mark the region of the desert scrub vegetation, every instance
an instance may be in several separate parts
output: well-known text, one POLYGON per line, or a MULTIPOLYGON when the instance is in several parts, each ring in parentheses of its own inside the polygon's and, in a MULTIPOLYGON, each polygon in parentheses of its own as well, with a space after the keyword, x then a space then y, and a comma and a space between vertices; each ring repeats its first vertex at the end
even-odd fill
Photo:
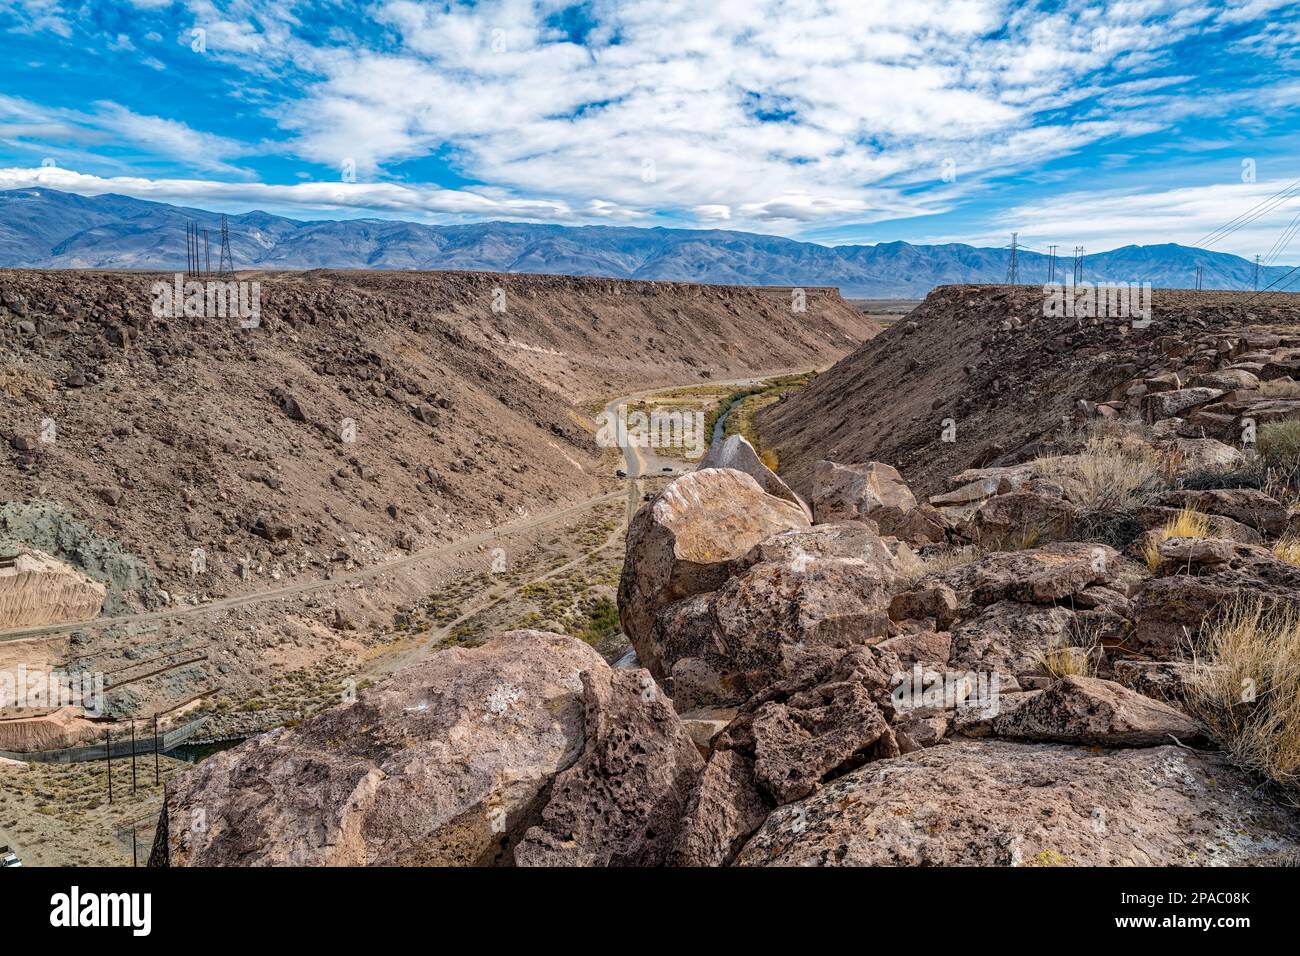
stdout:
POLYGON ((1163 560, 1158 547, 1164 542, 1172 538, 1208 538, 1211 532, 1209 516, 1190 507, 1185 507, 1149 536, 1143 548, 1143 557, 1149 569, 1154 572, 1159 568, 1163 560))
POLYGON ((1300 608, 1240 596, 1229 603, 1203 632, 1200 647, 1194 647, 1193 666, 1185 688, 1188 706, 1234 763, 1279 785, 1293 804, 1300 806, 1300 662, 1300 608))
POLYGON ((1300 566, 1300 536, 1292 533, 1287 533, 1276 541, 1270 548, 1275 558, 1290 564, 1300 566))
POLYGON ((1137 515, 1138 509, 1149 503, 1156 494, 1169 488, 1180 465, 1179 457, 1154 445, 1149 427, 1133 418, 1113 421, 1100 420, 1089 423, 1079 434, 1065 437, 1066 445, 1073 453, 1039 458, 1034 462, 1035 472, 1042 477, 1060 482, 1067 490, 1067 496, 1078 505, 1070 538, 1106 543, 1123 551, 1145 531, 1137 515))
POLYGON ((974 562, 989 553, 990 549, 976 545, 970 545, 962 547, 952 548, 918 556, 900 571, 898 577, 898 584, 901 589, 910 588, 927 575, 940 572, 974 562))
POLYGON ((1300 398, 1300 382, 1284 377, 1260 382, 1254 393, 1262 397, 1277 398, 1300 398))
POLYGON ((1266 468, 1281 482, 1292 488, 1300 484, 1297 479, 1300 474, 1300 421, 1286 420, 1265 423, 1257 429, 1256 446, 1261 460, 1266 468))
POLYGON ((1151 444, 1147 427, 1135 421, 1091 423, 1085 430, 1077 451, 1073 454, 1040 458, 1035 461, 1035 471, 1045 478, 1064 481, 1070 485, 1071 495, 1083 512, 1130 512, 1144 504, 1155 494, 1169 487, 1178 463, 1171 454, 1151 444))
POLYGON ((1056 679, 1071 676, 1095 677, 1099 669, 1104 655, 1099 627, 1076 617, 1072 620, 1063 637, 1052 641, 1047 650, 1038 652, 1038 660, 1045 673, 1056 679))

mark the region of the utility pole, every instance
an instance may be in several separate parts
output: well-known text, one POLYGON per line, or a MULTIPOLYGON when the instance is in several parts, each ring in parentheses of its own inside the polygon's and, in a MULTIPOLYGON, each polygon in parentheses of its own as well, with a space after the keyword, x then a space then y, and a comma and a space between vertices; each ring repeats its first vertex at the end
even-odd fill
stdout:
POLYGON ((105 730, 108 785, 108 795, 110 806, 112 802, 112 781, 111 758, 111 731, 105 730))
POLYGON ((160 782, 159 761, 158 718, 156 712, 153 716, 155 771, 155 783, 157 786, 160 782))
POLYGON ((131 745, 131 762, 132 784, 132 793, 135 794, 137 787, 136 764, 136 741, 134 727, 134 720, 132 719, 130 723, 131 745))
POLYGON ((1007 283, 1013 285, 1018 284, 1018 233, 1013 231, 1010 253, 1010 260, 1007 273, 1007 283))
POLYGON ((1048 264, 1048 273, 1047 282, 1050 283, 1054 282, 1056 267, 1056 255, 1057 245, 1049 245, 1048 264))
POLYGON ((204 274, 207 275, 211 273, 210 262, 209 233, 205 227, 203 233, 204 274))

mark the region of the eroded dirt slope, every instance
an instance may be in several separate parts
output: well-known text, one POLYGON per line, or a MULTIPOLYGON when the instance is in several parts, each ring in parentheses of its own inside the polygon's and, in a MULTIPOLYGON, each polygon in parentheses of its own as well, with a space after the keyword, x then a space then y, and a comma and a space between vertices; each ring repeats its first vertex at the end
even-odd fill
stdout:
POLYGON ((1055 433, 1080 400, 1095 402, 1122 397, 1112 393, 1135 378, 1165 370, 1164 350, 1183 348, 1194 334, 1204 330, 1290 328, 1300 325, 1300 295, 1266 295, 1253 300, 1250 294, 1154 290, 1150 327, 1135 330, 1130 319, 1044 317, 1041 287, 951 286, 938 288, 905 319, 864 344, 803 390, 758 415, 758 427, 765 446, 778 451, 782 474, 799 492, 809 492, 816 460, 859 462, 877 460, 894 464, 917 492, 939 492, 946 478, 971 466, 1013 463, 1032 456, 1037 443, 1055 433))
POLYGON ((158 318, 151 314, 153 274, 14 271, 0 274, 0 432, 4 439, 0 501, 52 501, 95 532, 112 537, 152 565, 159 586, 174 594, 228 593, 377 560, 598 493, 600 478, 586 405, 613 394, 664 383, 727 378, 775 369, 828 364, 876 328, 834 294, 809 292, 807 313, 791 313, 789 292, 579 278, 461 273, 323 272, 240 275, 261 282, 261 327, 244 331, 234 319, 158 318), (203 574, 190 575, 195 548, 205 552, 203 574))

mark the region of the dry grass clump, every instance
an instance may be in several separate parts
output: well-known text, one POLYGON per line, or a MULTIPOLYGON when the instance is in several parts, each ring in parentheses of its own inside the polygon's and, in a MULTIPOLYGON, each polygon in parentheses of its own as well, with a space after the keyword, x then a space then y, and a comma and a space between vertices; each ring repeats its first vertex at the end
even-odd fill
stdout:
POLYGON ((1273 544, 1272 549, 1273 556, 1289 564, 1300 566, 1300 536, 1291 533, 1287 533, 1273 544))
POLYGON ((897 580, 902 589, 907 589, 913 586, 922 578, 930 574, 944 571, 977 561, 988 553, 987 549, 972 545, 938 552, 917 558, 900 571, 897 580))
POLYGON ((1149 536, 1143 550, 1143 557, 1149 569, 1154 572, 1160 565, 1163 559, 1159 551, 1160 544, 1171 538, 1205 538, 1210 536, 1211 529, 1209 516, 1190 507, 1186 507, 1181 510, 1162 527, 1149 536))
POLYGON ((1237 766, 1264 776, 1280 785, 1292 800, 1300 804, 1300 672, 1300 607, 1276 606, 1258 598, 1238 597, 1231 602, 1204 633, 1203 649, 1195 661, 1185 689, 1188 706, 1237 766))
POLYGON ((1261 459, 1271 475, 1284 484, 1293 487, 1297 484, 1296 478, 1300 471, 1300 421, 1286 420, 1265 423, 1257 429, 1256 445, 1261 459))
POLYGON ((1053 641, 1046 651, 1039 651, 1037 655, 1039 663, 1045 672, 1055 679, 1071 676, 1093 677, 1097 675, 1104 653, 1098 627, 1075 618, 1071 623, 1063 639, 1053 641))
POLYGON ((1132 510, 1148 501, 1153 495, 1169 486, 1178 464, 1170 453, 1157 448, 1148 440, 1146 427, 1137 422, 1109 422, 1088 428, 1078 453, 1071 455, 1040 458, 1035 463, 1035 471, 1048 479, 1063 479, 1071 484, 1072 497, 1084 512, 1115 512, 1132 510))
POLYGON ((1300 383, 1290 378, 1280 378, 1267 381, 1262 381, 1256 391, 1259 396, 1274 398, 1300 398, 1300 383))

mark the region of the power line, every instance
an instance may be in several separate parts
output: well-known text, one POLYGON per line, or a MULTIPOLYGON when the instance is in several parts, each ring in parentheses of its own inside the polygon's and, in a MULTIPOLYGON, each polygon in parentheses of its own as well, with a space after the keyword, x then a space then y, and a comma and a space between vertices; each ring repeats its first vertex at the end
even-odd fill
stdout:
POLYGON ((1273 263, 1287 247, 1300 227, 1300 212, 1298 212, 1275 242, 1263 259, 1267 265, 1273 263))
POLYGON ((1214 244, 1265 215, 1289 199, 1300 194, 1300 180, 1297 180, 1271 196, 1261 201, 1245 212, 1235 217, 1216 229, 1197 240, 1193 245, 1204 248, 1214 244))

